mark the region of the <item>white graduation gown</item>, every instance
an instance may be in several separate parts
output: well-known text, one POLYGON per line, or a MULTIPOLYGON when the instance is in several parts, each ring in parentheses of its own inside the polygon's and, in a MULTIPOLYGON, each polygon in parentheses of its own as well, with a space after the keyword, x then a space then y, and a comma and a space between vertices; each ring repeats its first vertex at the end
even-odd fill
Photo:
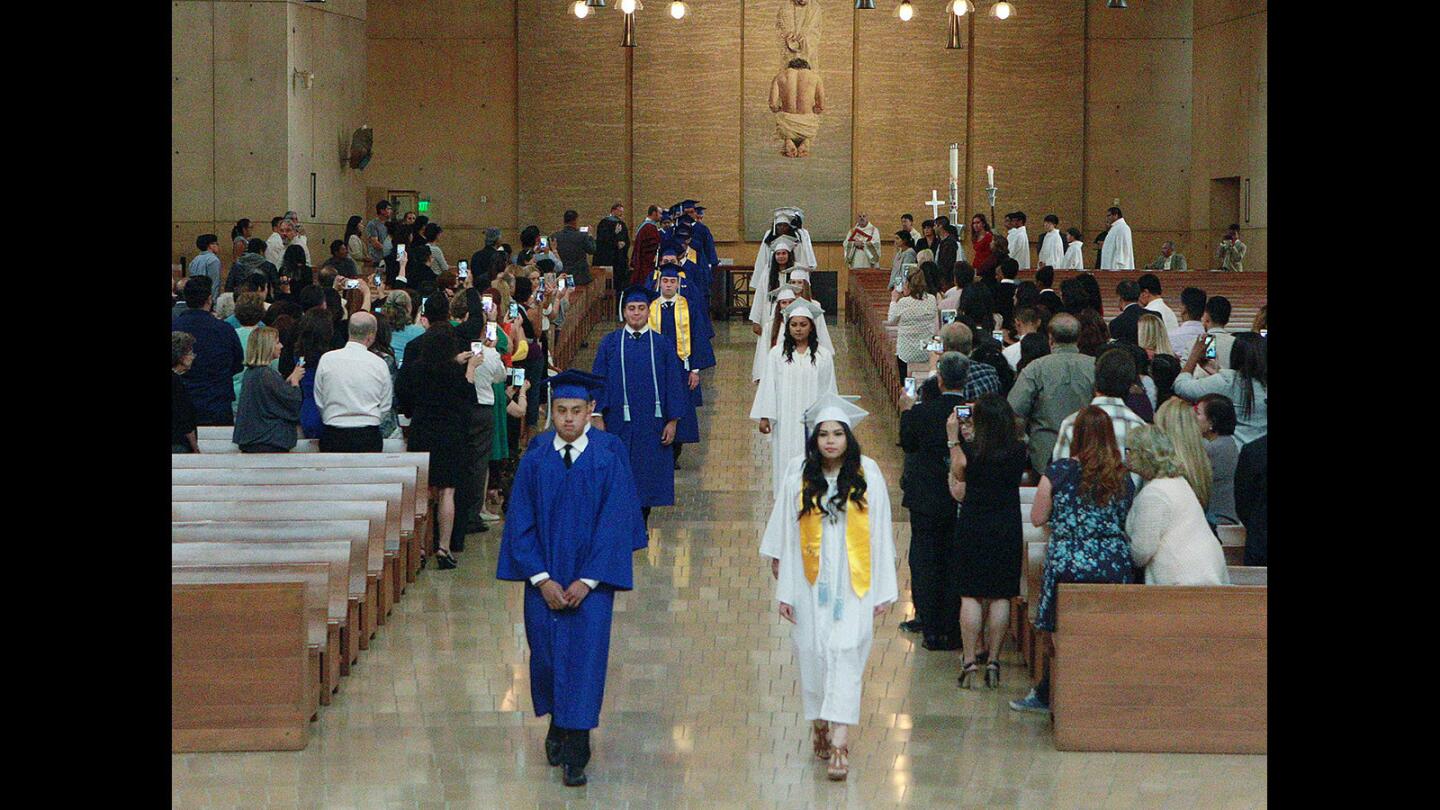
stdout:
POLYGON ((1083 251, 1081 241, 1077 240, 1072 242, 1067 246, 1061 263, 1057 265, 1052 265, 1057 269, 1066 269, 1079 270, 1083 269, 1083 251))
POLYGON ((1031 264, 1028 234, 1024 225, 1008 230, 1007 239, 1010 257, 1018 262, 1019 270, 1025 270, 1031 269, 1031 264))
POLYGON ((821 345, 817 345, 815 361, 797 352, 791 362, 786 362, 783 352, 783 343, 778 343, 768 351, 766 364, 752 404, 749 418, 758 421, 763 418, 769 419, 771 426, 769 437, 772 447, 772 491, 778 490, 787 460, 804 453, 805 433, 803 420, 804 412, 824 393, 838 394, 832 350, 821 345))
MULTIPOLYGON (((761 554, 780 559, 775 599, 794 607, 795 623, 790 631, 800 674, 805 720, 820 720, 855 725, 859 722, 864 671, 873 642, 875 606, 894 602, 898 597, 896 559, 887 486, 879 466, 870 457, 861 455, 870 528, 871 583, 864 598, 856 595, 851 582, 845 536, 846 519, 853 503, 833 518, 822 518, 820 569, 813 586, 805 578, 797 516, 804 456, 792 459, 786 469, 782 491, 777 497, 762 541, 761 554)), ((828 479, 830 489, 826 499, 835 491, 836 479, 828 479)))
POLYGON ((1112 223, 1102 244, 1100 269, 1109 270, 1135 270, 1132 235, 1128 225, 1123 217, 1112 223))
MULTIPOLYGON (((752 363, 752 382, 757 382, 761 379, 766 368, 767 358, 772 345, 770 341, 774 324, 775 313, 778 301, 770 305, 769 315, 762 325, 762 333, 756 340, 756 346, 752 363)), ((816 336, 819 344, 831 351, 833 356, 834 346, 829 334, 823 309, 818 301, 809 301, 813 306, 821 310, 822 317, 815 323, 816 336)), ((792 303, 794 299, 790 299, 786 304, 792 303)))
POLYGON ((1041 267, 1047 265, 1058 269, 1064 261, 1065 255, 1063 239, 1058 231, 1050 231, 1042 235, 1037 261, 1041 267))
MULTIPOLYGON (((769 272, 772 255, 769 243, 762 239, 757 254, 751 280, 751 287, 755 290, 749 316, 750 322, 763 324, 769 306, 769 272)), ((815 270, 817 263, 809 237, 808 231, 800 228, 794 255, 794 269, 815 270)), ((765 238, 769 238, 771 232, 767 231, 765 238)))

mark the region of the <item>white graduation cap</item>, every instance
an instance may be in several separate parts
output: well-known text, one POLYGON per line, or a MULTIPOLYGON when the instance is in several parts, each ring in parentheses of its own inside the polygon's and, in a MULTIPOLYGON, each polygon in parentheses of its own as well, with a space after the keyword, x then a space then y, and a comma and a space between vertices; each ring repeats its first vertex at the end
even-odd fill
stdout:
POLYGON ((803 218, 803 210, 793 206, 784 206, 774 210, 773 215, 773 223, 784 223, 793 226, 793 218, 798 216, 803 218))
POLYGON ((813 322, 817 321, 823 315, 814 304, 806 299, 796 298, 793 303, 787 306, 783 311, 783 315, 786 322, 791 318, 797 315, 807 317, 813 322))
POLYGON ((797 267, 789 272, 789 278, 793 281, 801 280, 806 281, 810 281, 810 275, 808 270, 802 267, 797 267))
POLYGON ((818 424, 827 421, 839 421, 853 429, 870 413, 854 404, 860 399, 860 395, 839 395, 827 393, 819 397, 804 413, 804 420, 808 436, 818 424))
POLYGON ((797 298, 799 290, 795 287, 788 284, 779 286, 776 290, 770 292, 768 295, 770 301, 793 299, 797 298))
POLYGON ((786 235, 781 235, 772 239, 770 243, 770 249, 772 253, 783 249, 793 254, 794 253, 797 242, 793 237, 786 235))

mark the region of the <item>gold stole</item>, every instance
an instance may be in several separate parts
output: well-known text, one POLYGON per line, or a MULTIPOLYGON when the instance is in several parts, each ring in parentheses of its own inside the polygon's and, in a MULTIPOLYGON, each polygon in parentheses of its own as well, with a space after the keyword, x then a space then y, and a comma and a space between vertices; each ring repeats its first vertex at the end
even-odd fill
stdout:
MULTIPOLYGON (((683 360, 687 360, 691 352, 691 341, 690 318, 688 308, 688 301, 678 293, 671 300, 675 302, 675 322, 677 332, 674 336, 676 340, 678 356, 683 360)), ((649 324, 650 328, 663 334, 662 323, 662 303, 666 300, 658 297, 650 304, 649 324)))
MULTIPOLYGON (((863 598, 870 588, 871 569, 870 560, 870 530, 868 510, 861 508, 852 501, 846 505, 846 542, 851 582, 857 596, 863 598)), ((822 531, 821 517, 817 508, 799 518, 799 525, 802 559, 806 579, 812 586, 816 581, 819 569, 822 531)), ((803 505, 803 491, 799 497, 803 505)))

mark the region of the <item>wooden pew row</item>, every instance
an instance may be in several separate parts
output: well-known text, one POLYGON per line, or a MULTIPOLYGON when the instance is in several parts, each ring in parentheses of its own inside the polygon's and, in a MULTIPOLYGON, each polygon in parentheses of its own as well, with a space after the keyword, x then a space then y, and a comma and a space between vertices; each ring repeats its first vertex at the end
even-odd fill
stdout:
MULTIPOLYGON (((239 454, 241 449, 230 440, 233 433, 228 433, 218 438, 200 438, 197 432, 197 443, 201 454, 239 454)), ((290 452, 306 454, 319 452, 319 440, 301 438, 290 452)), ((403 438, 383 439, 383 453, 406 453, 405 442, 403 438)), ((221 430, 229 431, 234 430, 228 427, 221 430)), ((266 455, 264 454, 244 454, 248 455, 266 455)))
MULTIPOLYGON (((400 564, 400 514, 402 510, 403 489, 400 484, 349 484, 342 486, 329 485, 257 486, 228 485, 212 486, 171 486, 172 503, 200 501, 209 502, 247 502, 376 501, 386 504, 386 521, 378 574, 375 583, 378 596, 378 609, 375 615, 376 625, 383 625, 398 596, 394 588, 396 566, 400 564)), ((373 570, 376 564, 372 548, 367 567, 373 570)))
POLYGON ((1224 553, 1227 565, 1232 566, 1243 566, 1246 536, 1245 528, 1241 525, 1219 525, 1216 530, 1224 553))
POLYGON ((1262 586, 1211 586, 1105 585, 1064 583, 1059 586, 1059 615, 1052 679, 1052 703, 1056 748, 1063 751, 1097 751, 1267 754, 1267 588, 1262 586))
POLYGON ((405 578, 407 582, 414 582, 421 565, 421 548, 429 544, 421 539, 432 536, 434 519, 428 481, 429 453, 388 452, 379 454, 351 453, 325 453, 303 454, 278 453, 266 454, 171 454, 171 470, 190 469, 287 469, 297 468, 322 469, 335 467, 352 468, 415 466, 417 473, 415 493, 415 541, 409 543, 405 560, 405 578))
POLYGON ((312 468, 274 469, 254 468, 232 469, 172 469, 172 486, 234 485, 255 486, 265 485, 274 486, 315 485, 346 487, 352 484, 400 484, 403 491, 399 508, 400 530, 400 551, 390 571, 391 589, 398 599, 409 580, 407 572, 411 544, 418 542, 415 534, 418 470, 414 465, 406 466, 351 468, 312 468))
MULTIPOLYGON (((214 543, 238 542, 255 543, 345 542, 349 550, 346 584, 346 608, 340 630, 339 675, 349 675, 350 665, 358 659, 367 600, 367 562, 371 536, 371 522, 366 520, 268 520, 234 521, 178 521, 171 524, 172 544, 203 542, 214 543)), ((383 527, 383 517, 378 521, 383 527)))
POLYGON ((215 751, 298 750, 308 744, 307 694, 311 694, 305 618, 305 584, 300 581, 265 583, 172 584, 171 653, 172 681, 172 752, 215 751))

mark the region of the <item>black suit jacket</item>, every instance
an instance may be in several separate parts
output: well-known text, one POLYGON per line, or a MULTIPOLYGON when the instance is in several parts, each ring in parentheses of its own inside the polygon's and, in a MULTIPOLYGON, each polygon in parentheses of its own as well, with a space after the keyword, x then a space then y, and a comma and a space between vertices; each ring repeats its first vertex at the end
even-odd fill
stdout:
POLYGON ((948 484, 949 452, 947 445, 946 422, 955 405, 965 402, 960 396, 942 395, 936 399, 918 404, 900 415, 900 445, 905 453, 901 481, 902 505, 913 512, 928 515, 949 517, 954 515, 959 504, 950 496, 948 484))
POLYGON ((1109 326, 1110 337, 1117 341, 1138 345, 1138 320, 1147 311, 1137 303, 1129 303, 1117 317, 1110 321, 1109 326))
POLYGON ((936 254, 936 262, 942 274, 948 278, 953 278, 953 269, 956 262, 959 245, 958 238, 950 236, 940 240, 936 254))
POLYGON ((1004 327, 1013 328, 1014 322, 1013 316, 1014 312, 1014 298, 1018 285, 1002 282, 997 283, 993 290, 995 311, 1002 316, 1004 327))

